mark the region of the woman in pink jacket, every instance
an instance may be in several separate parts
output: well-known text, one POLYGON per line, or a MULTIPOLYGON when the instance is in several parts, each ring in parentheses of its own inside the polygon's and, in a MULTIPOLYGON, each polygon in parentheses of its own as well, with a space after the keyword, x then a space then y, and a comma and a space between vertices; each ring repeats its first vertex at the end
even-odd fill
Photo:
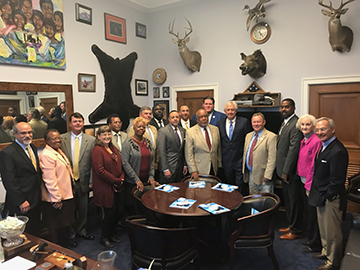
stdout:
MULTIPOLYGON (((315 157, 320 150, 322 146, 322 142, 318 138, 314 131, 315 127, 316 120, 314 116, 307 114, 302 116, 298 119, 296 127, 301 130, 304 136, 303 140, 301 142, 298 161, 297 166, 297 173, 300 177, 303 183, 306 194, 308 197, 313 178, 314 170, 314 161, 315 157)), ((321 252, 321 243, 318 225, 316 207, 311 206, 307 203, 307 209, 305 208, 305 213, 307 212, 308 237, 308 241, 304 251, 307 252, 321 252)))

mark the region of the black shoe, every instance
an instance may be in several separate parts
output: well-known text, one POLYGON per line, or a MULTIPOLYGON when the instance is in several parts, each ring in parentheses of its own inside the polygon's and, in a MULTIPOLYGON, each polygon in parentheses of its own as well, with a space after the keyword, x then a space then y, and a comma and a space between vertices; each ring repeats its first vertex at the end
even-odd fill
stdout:
POLYGON ((315 253, 314 255, 313 253, 313 258, 324 260, 328 259, 327 258, 326 255, 324 255, 320 253, 315 253))
POLYGON ((67 246, 74 247, 72 248, 77 247, 77 243, 75 238, 71 238, 73 239, 69 239, 67 244, 69 245, 67 246))
POLYGON ((88 234, 79 234, 78 236, 83 239, 86 240, 94 240, 94 236, 90 234, 86 233, 88 234))
POLYGON ((106 238, 101 238, 100 240, 100 244, 108 248, 112 248, 114 247, 112 243, 106 238))
POLYGON ((114 236, 113 236, 109 238, 110 242, 116 243, 120 243, 122 241, 120 239, 114 236))

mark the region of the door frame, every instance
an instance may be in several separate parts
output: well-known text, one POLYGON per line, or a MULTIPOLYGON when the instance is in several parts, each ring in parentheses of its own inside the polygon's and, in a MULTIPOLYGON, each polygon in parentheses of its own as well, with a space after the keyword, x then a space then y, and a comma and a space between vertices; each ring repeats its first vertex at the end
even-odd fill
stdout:
POLYGON ((177 105, 177 92, 186 91, 190 91, 209 90, 213 90, 215 102, 215 107, 214 105, 215 110, 218 110, 219 103, 218 100, 219 91, 218 90, 218 84, 214 84, 195 85, 185 86, 175 86, 171 87, 171 97, 174 97, 172 98, 171 99, 171 110, 178 110, 177 105))
POLYGON ((343 83, 360 82, 360 76, 343 76, 339 77, 330 77, 310 78, 306 78, 302 79, 301 92, 301 111, 300 115, 308 114, 309 112, 309 90, 311 85, 326 84, 343 83))

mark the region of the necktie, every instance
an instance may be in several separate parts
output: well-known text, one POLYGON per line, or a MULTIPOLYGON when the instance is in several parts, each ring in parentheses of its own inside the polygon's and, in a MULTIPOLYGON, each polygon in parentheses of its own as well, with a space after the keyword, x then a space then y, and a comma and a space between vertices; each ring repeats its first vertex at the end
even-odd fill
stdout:
POLYGON ((181 146, 181 140, 179 135, 177 131, 177 127, 174 127, 174 131, 177 137, 179 143, 181 146))
POLYGON ((253 165, 253 151, 257 142, 257 139, 258 135, 259 134, 255 133, 255 137, 252 143, 250 150, 248 159, 248 163, 249 167, 252 167, 253 165))
POLYGON ((206 142, 210 151, 211 151, 211 143, 210 138, 208 132, 206 128, 204 128, 205 134, 205 136, 206 142))
POLYGON ((115 133, 114 136, 115 136, 116 146, 121 153, 122 144, 121 146, 121 143, 120 135, 119 133, 115 133))
POLYGON ((323 145, 322 148, 321 146, 317 152, 316 157, 317 160, 319 156, 319 155, 322 151, 323 145))
POLYGON ((189 129, 188 124, 189 123, 185 122, 185 129, 188 130, 189 129))
POLYGON ((37 166, 35 158, 29 145, 28 144, 27 148, 26 148, 28 152, 32 163, 36 171, 37 171, 37 166))
POLYGON ((279 132, 279 136, 280 135, 285 124, 285 121, 283 121, 280 128, 279 132))
POLYGON ((73 175, 76 182, 79 178, 79 169, 78 165, 79 161, 79 148, 80 150, 79 144, 79 140, 78 136, 76 136, 74 146, 74 152, 73 169, 73 175))
POLYGON ((229 133, 229 138, 231 141, 233 134, 233 124, 232 120, 230 120, 229 133))
POLYGON ((160 126, 159 124, 160 128, 164 127, 162 120, 160 120, 159 122, 160 126))

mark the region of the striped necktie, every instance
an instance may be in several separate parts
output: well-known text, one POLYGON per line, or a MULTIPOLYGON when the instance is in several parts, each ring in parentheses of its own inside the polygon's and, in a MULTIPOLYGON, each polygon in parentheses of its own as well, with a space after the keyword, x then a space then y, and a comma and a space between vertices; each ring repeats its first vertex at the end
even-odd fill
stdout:
POLYGON ((37 166, 35 158, 32 151, 30 147, 30 146, 29 144, 26 148, 29 154, 32 164, 34 167, 37 172, 37 166))

